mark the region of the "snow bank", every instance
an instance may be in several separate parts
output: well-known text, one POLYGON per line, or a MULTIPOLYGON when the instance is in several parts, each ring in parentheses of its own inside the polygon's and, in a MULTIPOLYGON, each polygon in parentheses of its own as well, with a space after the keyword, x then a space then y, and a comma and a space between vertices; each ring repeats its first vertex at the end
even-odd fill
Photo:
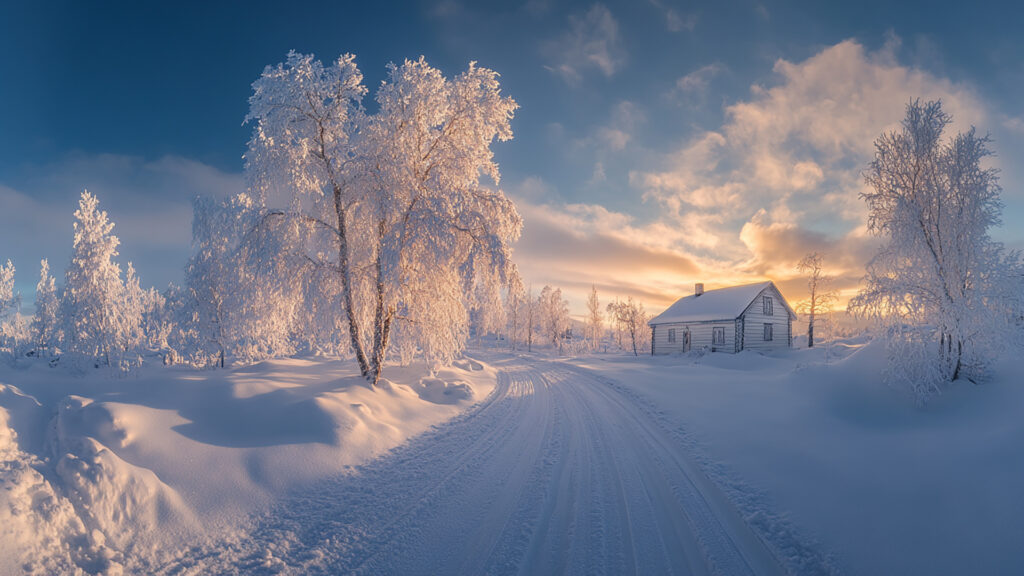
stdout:
POLYGON ((113 447, 123 448, 133 441, 131 419, 119 416, 120 412, 132 413, 115 405, 99 403, 77 396, 69 396, 60 405, 52 427, 51 449, 56 463, 55 470, 71 502, 88 528, 103 535, 103 540, 128 555, 136 545, 154 547, 153 541, 159 537, 164 543, 178 541, 197 532, 198 526, 191 512, 176 492, 161 481, 153 471, 129 464, 99 440, 113 447))
MULTIPOLYGON (((36 468, 44 466, 39 459, 21 450, 17 442, 17 435, 9 426, 10 416, 6 408, 0 407, 0 573, 11 574, 22 572, 32 574, 119 573, 120 569, 116 554, 105 546, 102 533, 89 532, 78 516, 70 501, 60 496, 36 468)), ((0 386, 0 394, 9 391, 10 387, 0 386)))
POLYGON ((425 367, 389 367, 384 385, 371 390, 349 361, 322 359, 276 359, 239 369, 204 371, 154 367, 120 379, 98 372, 81 376, 43 366, 0 371, 0 573, 143 573, 198 540, 223 537, 280 496, 333 475, 344 474, 485 398, 495 388, 496 371, 471 359, 427 377, 425 367))

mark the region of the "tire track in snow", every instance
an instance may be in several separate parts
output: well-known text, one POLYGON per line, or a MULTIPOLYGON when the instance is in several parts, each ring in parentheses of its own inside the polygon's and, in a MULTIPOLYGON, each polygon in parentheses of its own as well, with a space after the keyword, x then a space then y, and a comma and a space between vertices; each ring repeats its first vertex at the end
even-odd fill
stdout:
POLYGON ((686 455, 682 447, 634 401, 583 370, 556 363, 515 359, 504 361, 496 390, 476 407, 350 474, 324 482, 289 498, 257 520, 251 533, 230 543, 213 544, 195 550, 192 560, 163 568, 162 573, 283 574, 481 574, 617 574, 640 573, 683 574, 782 574, 780 565, 717 488, 686 455))

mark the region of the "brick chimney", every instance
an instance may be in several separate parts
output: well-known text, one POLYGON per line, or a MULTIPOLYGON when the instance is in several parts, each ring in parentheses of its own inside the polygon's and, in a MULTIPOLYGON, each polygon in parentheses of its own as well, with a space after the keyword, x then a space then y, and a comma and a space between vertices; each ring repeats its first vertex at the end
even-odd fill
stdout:
POLYGON ((704 284, 702 283, 696 283, 694 292, 695 296, 699 296, 703 294, 704 292, 704 284))

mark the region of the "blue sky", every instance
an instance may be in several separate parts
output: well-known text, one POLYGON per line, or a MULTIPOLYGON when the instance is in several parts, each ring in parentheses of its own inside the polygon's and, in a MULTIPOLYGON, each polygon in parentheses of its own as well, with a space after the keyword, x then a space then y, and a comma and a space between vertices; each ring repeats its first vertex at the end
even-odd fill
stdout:
POLYGON ((995 235, 1015 247, 1024 246, 1021 156, 1024 140, 1024 44, 1018 37, 1024 9, 1013 4, 758 2, 470 2, 446 1, 415 3, 104 3, 5 3, 0 10, 0 257, 15 260, 19 288, 30 301, 41 256, 60 272, 69 258, 74 201, 84 187, 97 195, 116 223, 124 262, 134 261, 145 285, 180 281, 190 238, 190 198, 196 194, 227 194, 242 189, 241 156, 251 128, 242 125, 251 83, 266 65, 282 61, 290 48, 329 60, 344 52, 354 52, 371 90, 382 80, 386 63, 420 55, 452 76, 473 60, 502 74, 503 89, 522 105, 514 122, 515 140, 495 146, 503 174, 502 187, 517 200, 527 225, 516 253, 528 282, 563 286, 577 311, 591 282, 608 295, 634 295, 656 310, 701 281, 713 285, 774 277, 794 299, 802 296, 792 266, 805 250, 823 249, 844 289, 852 292, 875 243, 864 234, 859 172, 879 131, 895 126, 909 97, 942 98, 961 128, 972 123, 993 135, 1003 177, 1006 225, 995 235))

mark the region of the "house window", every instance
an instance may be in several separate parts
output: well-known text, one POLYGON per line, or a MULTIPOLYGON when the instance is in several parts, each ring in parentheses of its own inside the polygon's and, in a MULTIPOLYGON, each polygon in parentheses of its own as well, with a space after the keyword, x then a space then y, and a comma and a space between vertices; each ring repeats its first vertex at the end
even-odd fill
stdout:
POLYGON ((725 346, 725 327, 713 327, 713 345, 720 346, 725 346))
POLYGON ((764 315, 769 316, 773 316, 773 299, 769 296, 763 296, 763 311, 764 315))
POLYGON ((764 323, 764 341, 773 341, 773 325, 770 323, 764 323))
POLYGON ((676 341, 676 331, 673 327, 673 329, 668 329, 668 333, 667 335, 669 344, 670 343, 675 343, 676 341))

